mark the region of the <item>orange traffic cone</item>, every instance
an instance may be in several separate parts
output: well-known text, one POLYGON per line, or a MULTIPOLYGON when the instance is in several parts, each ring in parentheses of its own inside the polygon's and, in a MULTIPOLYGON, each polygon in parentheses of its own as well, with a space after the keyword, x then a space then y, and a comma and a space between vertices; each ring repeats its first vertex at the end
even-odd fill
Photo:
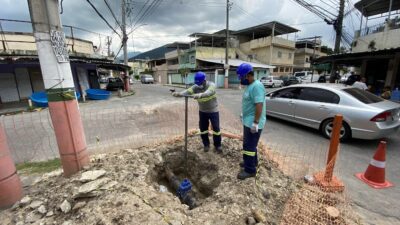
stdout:
POLYGON ((393 185, 393 184, 388 181, 385 180, 385 169, 386 161, 385 163, 386 147, 386 143, 385 141, 381 141, 376 152, 367 169, 365 173, 364 174, 360 173, 356 174, 356 177, 363 181, 369 185, 374 188, 379 189, 385 188, 394 186, 393 185))

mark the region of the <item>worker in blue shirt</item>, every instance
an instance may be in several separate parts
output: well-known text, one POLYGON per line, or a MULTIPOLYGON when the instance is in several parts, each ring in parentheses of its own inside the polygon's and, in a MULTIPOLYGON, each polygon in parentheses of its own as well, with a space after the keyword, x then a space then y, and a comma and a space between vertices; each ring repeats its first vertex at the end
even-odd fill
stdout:
POLYGON ((222 153, 221 137, 219 117, 218 103, 217 99, 216 88, 214 83, 206 80, 206 74, 200 71, 195 73, 194 85, 188 89, 181 92, 174 92, 173 95, 175 97, 180 97, 188 95, 193 95, 194 99, 198 100, 199 110, 199 121, 200 133, 204 147, 204 151, 208 152, 210 148, 209 133, 208 129, 211 121, 213 132, 213 142, 215 149, 218 154, 222 153))
POLYGON ((244 167, 237 176, 238 179, 243 180, 251 177, 255 177, 257 170, 258 159, 257 156, 257 148, 258 142, 266 121, 265 89, 262 83, 254 78, 253 68, 250 64, 244 63, 238 67, 237 72, 240 83, 246 87, 243 94, 242 101, 242 111, 243 133, 243 162, 240 166, 244 167))

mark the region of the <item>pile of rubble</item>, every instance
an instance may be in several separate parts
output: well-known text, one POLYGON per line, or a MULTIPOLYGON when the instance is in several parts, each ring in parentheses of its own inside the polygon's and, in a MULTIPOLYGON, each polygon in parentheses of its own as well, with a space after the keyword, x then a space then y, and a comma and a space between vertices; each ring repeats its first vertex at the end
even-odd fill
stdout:
POLYGON ((191 137, 189 141, 189 146, 186 165, 183 149, 184 143, 179 139, 154 146, 135 149, 126 149, 117 153, 103 154, 93 156, 89 167, 77 174, 69 178, 64 178, 61 170, 46 174, 25 189, 25 197, 10 209, 0 212, 0 220, 4 225, 41 224, 45 225, 54 224, 66 225, 133 224, 173 225, 188 224, 247 224, 251 225, 260 224, 280 224, 286 202, 297 190, 301 189, 302 184, 293 180, 281 172, 274 163, 260 157, 258 176, 254 179, 239 181, 236 176, 240 169, 239 164, 241 160, 241 141, 225 138, 223 141, 224 153, 220 155, 212 151, 204 153, 198 137, 191 137), (191 210, 179 200, 175 193, 165 182, 163 171, 166 167, 170 168, 180 179, 187 178, 193 183, 193 191, 198 201, 197 207, 191 210))

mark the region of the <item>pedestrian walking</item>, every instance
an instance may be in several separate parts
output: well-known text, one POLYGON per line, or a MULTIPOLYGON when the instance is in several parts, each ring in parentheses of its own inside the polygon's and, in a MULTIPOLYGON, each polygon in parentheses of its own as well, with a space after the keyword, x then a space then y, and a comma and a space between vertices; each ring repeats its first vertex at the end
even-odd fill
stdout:
POLYGON ((214 83, 206 80, 206 76, 204 72, 197 72, 195 75, 195 84, 191 87, 181 92, 174 92, 171 94, 175 97, 182 97, 188 95, 193 95, 194 99, 198 100, 199 110, 199 125, 201 138, 204 146, 204 151, 208 152, 210 148, 210 143, 208 130, 210 122, 212 126, 213 132, 213 142, 215 149, 217 153, 222 153, 221 137, 218 104, 216 92, 216 88, 214 83))
POLYGON ((240 164, 243 168, 237 176, 238 179, 243 180, 247 178, 254 177, 256 176, 258 162, 257 149, 258 142, 266 121, 265 89, 262 83, 254 78, 254 73, 253 68, 250 64, 244 63, 238 67, 237 72, 241 84, 246 86, 242 98, 242 111, 243 133, 243 162, 240 164))

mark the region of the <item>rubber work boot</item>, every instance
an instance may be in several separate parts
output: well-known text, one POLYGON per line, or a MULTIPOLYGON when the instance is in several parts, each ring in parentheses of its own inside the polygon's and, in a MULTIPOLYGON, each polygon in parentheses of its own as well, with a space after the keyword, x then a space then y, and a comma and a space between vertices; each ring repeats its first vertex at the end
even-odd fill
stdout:
POLYGON ((217 154, 222 154, 222 146, 220 146, 218 147, 215 148, 217 154))
POLYGON ((208 146, 204 146, 204 152, 208 152, 210 149, 210 147, 208 146))
POLYGON ((248 178, 255 177, 256 175, 256 173, 249 173, 243 170, 242 171, 238 173, 237 178, 241 180, 244 180, 248 178))

